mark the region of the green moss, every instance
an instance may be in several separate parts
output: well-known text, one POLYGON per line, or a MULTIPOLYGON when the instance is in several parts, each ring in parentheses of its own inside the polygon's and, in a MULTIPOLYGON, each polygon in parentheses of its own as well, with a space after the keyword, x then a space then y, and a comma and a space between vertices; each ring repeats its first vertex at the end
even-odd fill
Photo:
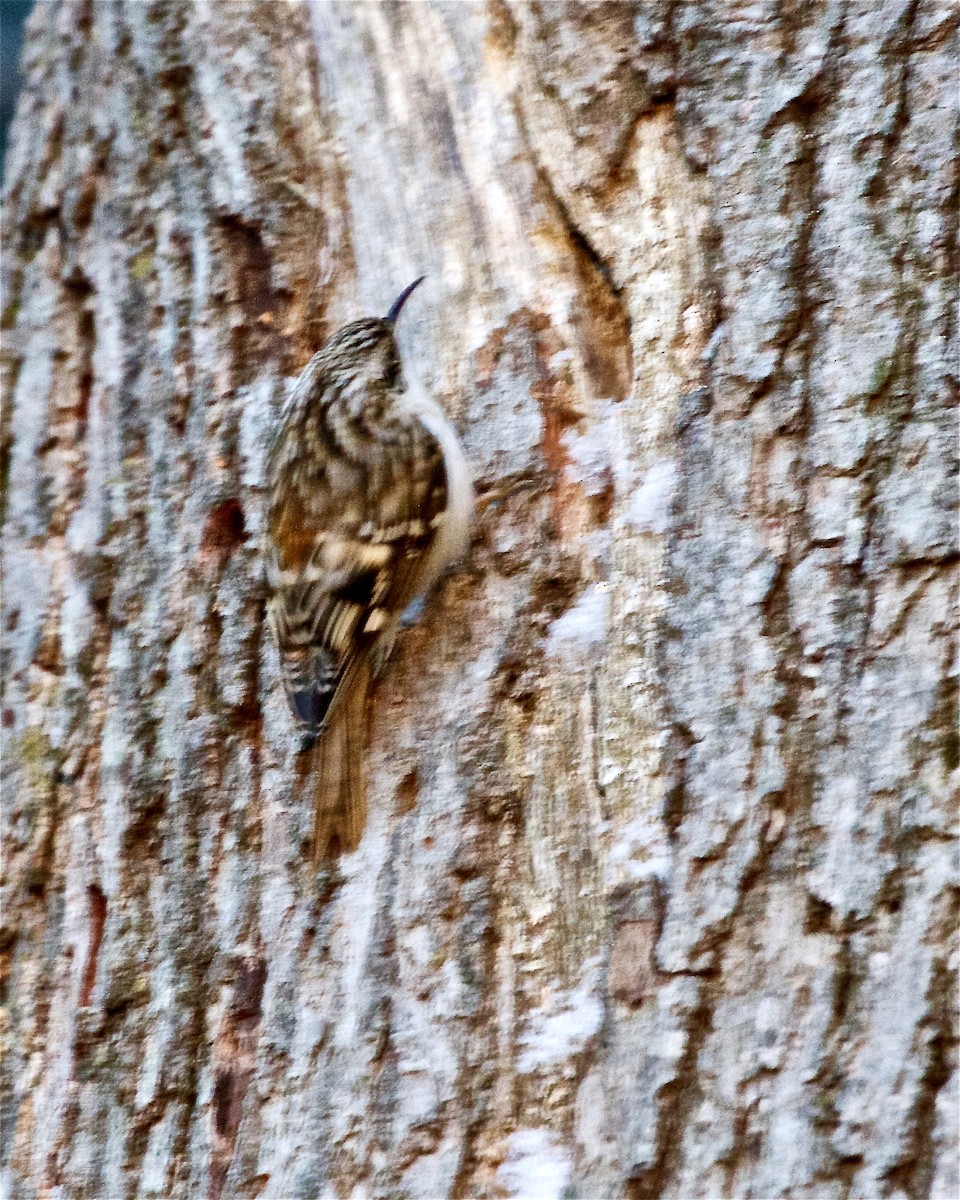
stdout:
POLYGON ((154 255, 148 251, 143 251, 134 256, 130 264, 130 273, 133 278, 141 282, 149 278, 153 269, 154 255))
POLYGON ((58 763, 58 756, 48 736, 41 729, 31 728, 11 744, 10 751, 13 758, 22 762, 30 786, 39 791, 49 789, 55 781, 55 776, 58 763))
POLYGON ((882 357, 875 362, 868 389, 868 393, 871 397, 876 395, 885 387, 891 376, 893 367, 893 357, 882 357))
POLYGON ((115 1016, 125 1013, 127 1009, 147 1003, 150 997, 150 986, 148 977, 143 973, 139 964, 132 962, 126 962, 115 967, 110 977, 104 1002, 104 1009, 108 1015, 115 1016))
POLYGON ((50 877, 57 819, 57 788, 61 757, 46 734, 37 728, 29 728, 18 738, 11 741, 9 748, 10 759, 19 766, 26 785, 21 788, 22 828, 29 844, 26 848, 27 861, 23 869, 22 884, 29 893, 43 892, 50 877))
POLYGON ((144 136, 148 135, 152 129, 148 112, 142 103, 138 101, 132 107, 129 118, 131 130, 139 135, 144 136))

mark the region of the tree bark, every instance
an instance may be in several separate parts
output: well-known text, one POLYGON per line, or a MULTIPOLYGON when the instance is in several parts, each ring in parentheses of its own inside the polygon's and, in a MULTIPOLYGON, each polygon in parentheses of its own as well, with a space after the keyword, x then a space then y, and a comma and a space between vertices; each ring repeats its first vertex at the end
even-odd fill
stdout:
POLYGON ((6 190, 3 594, 5 1194, 10 1197, 239 1197, 951 1197, 957 1195, 955 782, 957 210, 956 9, 928 0, 797 3, 194 3, 40 2, 31 19, 6 190), (265 442, 290 380, 339 323, 375 313, 419 273, 427 274, 399 328, 406 369, 442 400, 461 431, 483 503, 471 554, 405 634, 376 700, 366 833, 358 851, 314 875, 308 870, 309 797, 264 620, 258 551, 265 442))

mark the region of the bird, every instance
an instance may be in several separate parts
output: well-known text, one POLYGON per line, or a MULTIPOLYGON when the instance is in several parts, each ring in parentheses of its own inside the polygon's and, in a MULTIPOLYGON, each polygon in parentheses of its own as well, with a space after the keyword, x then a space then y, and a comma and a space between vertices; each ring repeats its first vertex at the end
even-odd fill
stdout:
POLYGON ((303 369, 282 411, 267 456, 263 553, 267 590, 267 620, 278 649, 282 681, 303 749, 313 754, 313 861, 316 866, 332 854, 352 851, 360 844, 366 817, 364 758, 367 746, 372 683, 385 670, 403 611, 424 597, 446 568, 465 553, 474 509, 473 487, 463 448, 442 407, 419 386, 408 386, 395 337, 396 322, 408 298, 426 277, 420 276, 397 296, 384 317, 355 320, 335 332, 303 369))

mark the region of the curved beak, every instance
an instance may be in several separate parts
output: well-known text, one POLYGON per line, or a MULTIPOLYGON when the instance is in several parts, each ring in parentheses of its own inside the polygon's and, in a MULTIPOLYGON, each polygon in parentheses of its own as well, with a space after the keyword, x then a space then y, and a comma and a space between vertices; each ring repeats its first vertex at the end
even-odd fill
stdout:
POLYGON ((401 310, 409 296, 427 276, 421 276, 403 290, 393 303, 390 308, 384 319, 390 326, 394 325, 399 315, 401 310))

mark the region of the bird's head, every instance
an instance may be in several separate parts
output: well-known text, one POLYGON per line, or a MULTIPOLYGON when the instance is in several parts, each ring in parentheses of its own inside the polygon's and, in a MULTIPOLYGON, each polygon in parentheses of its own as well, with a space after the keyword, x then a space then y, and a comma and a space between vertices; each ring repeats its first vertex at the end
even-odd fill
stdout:
POLYGON ((348 385, 382 385, 392 389, 402 386, 402 368, 394 331, 395 323, 406 300, 424 277, 419 277, 399 295, 384 318, 366 318, 345 325, 328 341, 322 352, 326 367, 348 385))

